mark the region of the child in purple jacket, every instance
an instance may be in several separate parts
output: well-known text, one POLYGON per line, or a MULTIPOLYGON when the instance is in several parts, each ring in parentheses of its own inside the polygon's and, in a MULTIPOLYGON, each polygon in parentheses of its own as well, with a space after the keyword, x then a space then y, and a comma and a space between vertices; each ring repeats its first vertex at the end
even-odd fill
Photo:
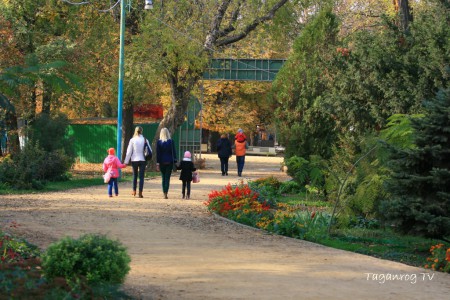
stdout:
POLYGON ((111 166, 111 175, 110 179, 108 183, 108 191, 109 197, 112 197, 112 190, 114 186, 115 196, 118 196, 118 183, 117 178, 119 177, 119 173, 118 169, 123 168, 127 166, 126 164, 122 164, 118 157, 115 156, 115 149, 110 147, 107 151, 109 155, 105 158, 103 165, 103 171, 106 173, 111 166))

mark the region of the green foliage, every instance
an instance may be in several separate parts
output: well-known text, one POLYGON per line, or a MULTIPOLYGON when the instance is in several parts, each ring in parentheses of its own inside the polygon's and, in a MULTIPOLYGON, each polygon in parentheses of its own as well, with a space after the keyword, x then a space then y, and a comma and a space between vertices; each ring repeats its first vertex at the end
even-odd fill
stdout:
MULTIPOLYGON (((35 245, 31 245, 26 241, 15 237, 0 231, 0 252, 1 256, 0 269, 0 294, 9 296, 14 299, 116 299, 131 299, 126 294, 119 290, 119 286, 111 284, 88 284, 83 280, 69 284, 65 278, 57 277, 52 280, 48 280, 44 275, 42 264, 40 257, 41 252, 35 245)), ((8 226, 13 227, 18 226, 17 222, 11 221, 8 226)))
POLYGON ((129 266, 130 258, 125 249, 119 242, 108 239, 106 236, 88 234, 76 239, 67 237, 49 246, 43 257, 43 265, 45 274, 48 278, 63 277, 71 282, 75 282, 83 277, 90 283, 103 283, 118 284, 123 282, 130 268, 129 266))
POLYGON ((400 231, 421 234, 430 237, 445 238, 450 236, 450 167, 448 163, 448 159, 450 152, 450 88, 437 93, 436 97, 425 103, 426 114, 423 118, 411 120, 415 135, 414 143, 417 147, 410 149, 403 149, 395 147, 390 147, 391 157, 390 165, 393 171, 392 178, 387 186, 392 196, 384 205, 387 218, 396 225, 400 231))
POLYGON ((332 55, 337 39, 338 23, 336 17, 328 10, 324 10, 306 26, 294 44, 294 52, 277 75, 276 79, 273 84, 273 95, 277 108, 275 112, 276 119, 278 120, 279 138, 281 142, 286 148, 286 157, 294 156, 307 157, 311 155, 319 155, 325 158, 330 158, 332 147, 336 140, 335 119, 322 105, 329 90, 330 78, 327 74, 332 62, 332 55))
POLYGON ((338 120, 337 124, 342 131, 347 131, 350 127, 359 134, 369 131, 378 130, 384 126, 388 117, 397 114, 416 114, 422 112, 422 100, 432 98, 437 90, 448 85, 448 74, 445 69, 449 64, 450 30, 448 24, 450 17, 447 9, 436 3, 432 4, 428 3, 425 10, 416 11, 408 32, 401 32, 395 24, 395 21, 384 18, 379 30, 361 30, 350 36, 343 42, 348 45, 345 51, 337 52, 335 68, 331 71, 334 82, 331 86, 331 96, 327 99, 326 104, 335 115, 338 120))
POLYGON ((373 216, 378 210, 378 205, 380 200, 384 199, 384 190, 383 186, 384 182, 384 178, 377 174, 373 174, 364 178, 363 181, 358 184, 357 185, 355 193, 350 199, 348 204, 350 209, 357 215, 366 217, 373 216))
POLYGON ((67 137, 67 132, 69 124, 67 116, 61 113, 56 114, 51 116, 47 114, 43 113, 36 117, 30 126, 29 135, 30 140, 39 144, 40 147, 45 151, 50 153, 56 150, 62 150, 70 158, 74 159, 76 155, 74 149, 73 141, 67 137))
POLYGON ((51 117, 45 114, 41 114, 30 126, 29 133, 30 139, 19 153, 17 153, 10 159, 3 160, 0 164, 0 179, 7 185, 12 188, 21 189, 42 189, 46 181, 50 181, 67 180, 67 173, 71 167, 74 161, 75 153, 72 141, 67 139, 66 134, 68 123, 67 117, 61 114, 51 117))
POLYGON ((277 199, 280 195, 280 188, 283 183, 276 178, 272 176, 272 177, 263 178, 247 182, 250 189, 258 194, 257 198, 260 203, 264 203, 268 205, 272 208, 276 206, 277 199))
POLYGON ((311 241, 315 241, 319 240, 327 235, 327 229, 330 218, 328 214, 321 212, 299 211, 291 213, 287 213, 280 211, 275 214, 273 221, 266 229, 277 234, 311 241))
POLYGON ((305 189, 295 181, 294 180, 290 180, 288 181, 282 182, 281 187, 280 185, 279 192, 282 194, 298 194, 300 193, 305 189))
MULTIPOLYGON (((40 250, 35 246, 22 239, 19 239, 0 231, 0 253, 1 263, 8 263, 20 261, 31 258, 40 256, 40 250)), ((10 225, 10 227, 16 227, 17 223, 13 221, 10 225)))
POLYGON ((293 156, 285 160, 285 163, 288 168, 287 173, 301 186, 309 186, 313 188, 317 188, 319 192, 324 192, 326 170, 327 166, 324 160, 317 156, 311 156, 309 161, 302 157, 293 156))
POLYGON ((319 242, 327 246, 372 256, 416 266, 423 266, 429 252, 430 245, 438 244, 443 241, 409 235, 402 235, 389 229, 370 229, 357 227, 336 230, 330 237, 323 239, 319 242))
POLYGON ((19 189, 42 189, 46 182, 46 181, 61 180, 67 180, 66 173, 73 163, 73 159, 69 157, 61 150, 57 150, 50 152, 46 152, 43 150, 36 144, 28 142, 19 154, 15 155, 14 160, 8 159, 3 160, 0 164, 0 178, 8 187, 19 189))
POLYGON ((388 143, 397 147, 405 149, 415 147, 414 142, 414 133, 413 129, 411 125, 411 119, 415 119, 423 117, 423 114, 408 115, 402 114, 395 114, 388 118, 388 123, 386 124, 386 128, 381 131, 381 137, 388 143))

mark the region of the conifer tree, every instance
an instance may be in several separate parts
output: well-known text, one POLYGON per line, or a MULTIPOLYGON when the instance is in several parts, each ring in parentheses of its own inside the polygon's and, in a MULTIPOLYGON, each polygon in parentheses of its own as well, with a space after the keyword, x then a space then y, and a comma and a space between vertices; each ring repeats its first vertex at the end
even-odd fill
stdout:
POLYGON ((388 203, 386 215, 402 232, 415 233, 430 237, 446 239, 450 238, 450 88, 439 92, 432 100, 425 102, 426 116, 422 118, 412 120, 412 126, 415 132, 415 147, 411 149, 405 149, 391 148, 391 166, 393 171, 392 178, 388 184, 388 189, 392 196, 388 203))

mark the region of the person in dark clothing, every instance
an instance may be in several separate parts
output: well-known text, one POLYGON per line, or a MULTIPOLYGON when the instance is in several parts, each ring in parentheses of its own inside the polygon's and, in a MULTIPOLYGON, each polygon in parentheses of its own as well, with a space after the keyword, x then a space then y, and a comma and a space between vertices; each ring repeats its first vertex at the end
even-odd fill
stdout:
POLYGON ((232 152, 231 143, 226 134, 222 134, 220 139, 218 140, 217 145, 218 156, 220 159, 222 176, 228 176, 228 163, 229 159, 232 155, 232 152))
POLYGON ((162 128, 160 134, 160 139, 158 140, 156 149, 157 151, 157 170, 161 172, 162 180, 162 187, 165 199, 168 199, 168 192, 170 184, 170 178, 173 168, 174 164, 176 164, 177 160, 175 149, 175 145, 172 139, 171 139, 169 130, 166 128, 162 128))
POLYGON ((181 170, 180 178, 179 178, 182 182, 182 199, 188 199, 190 198, 191 190, 191 183, 193 179, 192 172, 196 171, 196 169, 191 159, 191 154, 188 150, 184 153, 184 157, 183 159, 177 167, 178 170, 181 170))

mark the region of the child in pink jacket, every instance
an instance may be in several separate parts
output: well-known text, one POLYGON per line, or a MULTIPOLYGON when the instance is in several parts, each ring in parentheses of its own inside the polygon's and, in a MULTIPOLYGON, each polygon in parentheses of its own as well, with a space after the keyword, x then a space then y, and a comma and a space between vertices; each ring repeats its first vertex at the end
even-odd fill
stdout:
POLYGON ((122 164, 118 157, 115 156, 115 149, 113 148, 109 148, 108 150, 108 154, 109 154, 105 159, 103 165, 103 171, 106 173, 111 166, 111 177, 108 183, 108 191, 109 197, 112 197, 112 189, 114 186, 115 195, 118 196, 118 183, 117 178, 119 177, 119 173, 118 169, 123 168, 127 166, 126 164, 122 164))

